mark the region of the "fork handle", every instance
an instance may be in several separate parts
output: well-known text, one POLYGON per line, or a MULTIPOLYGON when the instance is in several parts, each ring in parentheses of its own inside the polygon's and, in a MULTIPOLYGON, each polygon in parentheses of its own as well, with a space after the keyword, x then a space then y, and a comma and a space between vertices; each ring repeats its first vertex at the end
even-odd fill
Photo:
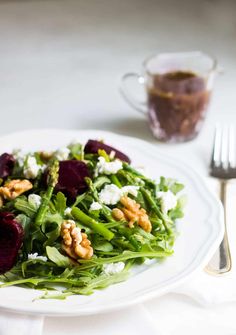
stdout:
POLYGON ((230 271, 232 265, 227 232, 227 225, 226 227, 227 219, 226 199, 227 191, 227 181, 225 180, 220 180, 220 198, 224 208, 224 222, 225 230, 223 239, 218 249, 208 264, 205 269, 209 274, 214 275, 219 275, 224 274, 230 271))

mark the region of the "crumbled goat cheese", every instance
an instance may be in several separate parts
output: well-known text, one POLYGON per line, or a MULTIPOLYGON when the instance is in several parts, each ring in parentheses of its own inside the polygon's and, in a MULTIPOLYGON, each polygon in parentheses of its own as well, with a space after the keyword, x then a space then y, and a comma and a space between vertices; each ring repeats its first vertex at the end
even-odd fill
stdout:
POLYGON ((103 265, 103 273, 107 275, 112 275, 120 272, 124 269, 125 265, 125 263, 123 262, 118 262, 116 263, 108 263, 103 265))
POLYGON ((128 194, 130 194, 134 196, 135 197, 137 197, 139 188, 139 186, 127 185, 129 186, 125 186, 121 188, 122 196, 128 194))
POLYGON ((39 256, 38 253, 34 253, 32 254, 28 254, 28 260, 37 260, 35 259, 40 260, 45 262, 47 261, 47 257, 43 256, 39 256))
POLYGON ((72 209, 69 207, 67 207, 64 212, 64 215, 70 216, 72 209))
POLYGON ((37 176, 40 170, 42 170, 42 166, 38 165, 35 157, 33 156, 28 156, 26 160, 26 162, 23 171, 25 177, 29 179, 35 179, 37 176))
POLYGON ((119 189, 116 185, 112 184, 108 185, 107 185, 100 191, 99 196, 99 198, 100 202, 101 202, 108 205, 113 205, 117 203, 120 200, 121 196, 121 189, 119 189))
POLYGON ((177 203, 177 198, 172 192, 168 190, 167 192, 157 192, 157 198, 160 198, 162 212, 166 213, 170 210, 176 207, 177 203))
POLYGON ((36 194, 30 194, 28 197, 28 202, 37 209, 40 207, 41 203, 41 196, 40 196, 36 194))
POLYGON ((104 187, 99 194, 99 198, 100 202, 105 204, 108 205, 115 205, 120 199, 123 195, 130 194, 136 197, 138 192, 139 187, 137 186, 132 186, 132 185, 121 187, 123 188, 118 188, 117 186, 113 184, 109 184, 104 187))
POLYGON ((106 162, 105 158, 101 156, 98 159, 98 163, 97 163, 95 175, 102 174, 110 175, 112 174, 116 174, 123 166, 121 161, 117 159, 113 161, 109 162, 106 162))
POLYGON ((61 148, 56 151, 55 154, 55 158, 59 160, 60 161, 67 160, 69 156, 70 152, 70 150, 69 149, 65 147, 66 148, 61 148))
POLYGON ((93 202, 90 206, 90 209, 91 211, 98 210, 102 209, 102 205, 101 204, 97 202, 93 202))
POLYGON ((20 167, 23 167, 26 155, 25 156, 25 152, 24 154, 23 151, 19 149, 17 149, 13 150, 13 153, 12 153, 14 157, 18 163, 20 167))

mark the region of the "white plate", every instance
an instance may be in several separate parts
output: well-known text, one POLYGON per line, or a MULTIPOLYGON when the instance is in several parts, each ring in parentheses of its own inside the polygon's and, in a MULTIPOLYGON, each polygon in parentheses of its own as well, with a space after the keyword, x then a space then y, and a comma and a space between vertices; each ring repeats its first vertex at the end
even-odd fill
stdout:
POLYGON ((151 177, 158 179, 162 175, 175 178, 186 185, 184 192, 188 195, 188 201, 185 218, 179 222, 178 227, 180 234, 176 241, 174 255, 166 260, 161 264, 155 264, 147 266, 140 266, 132 277, 125 282, 114 285, 106 289, 96 292, 90 296, 72 296, 63 301, 57 300, 43 300, 31 301, 43 293, 39 291, 17 287, 0 288, 0 307, 9 310, 25 313, 34 313, 57 316, 82 315, 94 314, 123 308, 166 293, 187 279, 196 271, 204 267, 219 243, 223 235, 223 218, 221 205, 218 201, 209 191, 199 176, 189 167, 178 161, 159 152, 155 146, 135 138, 121 136, 102 131, 34 130, 9 135, 1 138, 0 143, 0 152, 8 152, 15 148, 21 148, 25 150, 54 149, 66 145, 75 139, 84 143, 89 139, 102 139, 129 155, 134 165, 146 167, 151 177))

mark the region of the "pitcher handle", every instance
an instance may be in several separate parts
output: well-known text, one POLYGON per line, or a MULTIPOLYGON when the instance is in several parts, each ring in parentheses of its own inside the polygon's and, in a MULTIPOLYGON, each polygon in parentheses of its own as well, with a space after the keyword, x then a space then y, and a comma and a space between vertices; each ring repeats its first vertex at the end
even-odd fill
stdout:
POLYGON ((146 115, 147 111, 147 103, 143 101, 139 101, 135 98, 130 93, 127 87, 127 80, 134 78, 136 79, 138 84, 144 86, 145 81, 143 76, 140 75, 136 73, 126 73, 121 77, 120 84, 120 92, 121 94, 128 104, 139 112, 146 115))

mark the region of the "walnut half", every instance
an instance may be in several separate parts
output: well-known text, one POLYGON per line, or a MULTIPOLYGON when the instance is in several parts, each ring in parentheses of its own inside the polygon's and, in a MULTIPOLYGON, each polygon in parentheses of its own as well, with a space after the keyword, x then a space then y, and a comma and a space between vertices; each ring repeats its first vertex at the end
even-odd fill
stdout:
POLYGON ((68 254, 68 256, 74 259, 82 258, 83 259, 89 259, 92 257, 93 253, 93 248, 91 247, 91 243, 87 237, 87 234, 81 232, 80 228, 78 228, 73 220, 66 220, 62 223, 61 230, 61 235, 63 240, 62 247, 64 251, 68 254))
POLYGON ((4 198, 10 200, 14 199, 23 193, 31 189, 32 189, 33 186, 31 182, 26 179, 21 180, 19 179, 14 179, 16 180, 12 180, 5 183, 4 186, 0 187, 0 195, 4 198))
POLYGON ((115 207, 112 211, 112 215, 115 219, 119 221, 123 219, 124 219, 129 222, 129 227, 133 227, 135 222, 142 228, 147 232, 151 232, 152 228, 152 226, 148 216, 145 209, 141 208, 140 209, 140 204, 139 204, 134 200, 130 198, 127 196, 123 196, 120 200, 123 206, 121 209, 115 207))

